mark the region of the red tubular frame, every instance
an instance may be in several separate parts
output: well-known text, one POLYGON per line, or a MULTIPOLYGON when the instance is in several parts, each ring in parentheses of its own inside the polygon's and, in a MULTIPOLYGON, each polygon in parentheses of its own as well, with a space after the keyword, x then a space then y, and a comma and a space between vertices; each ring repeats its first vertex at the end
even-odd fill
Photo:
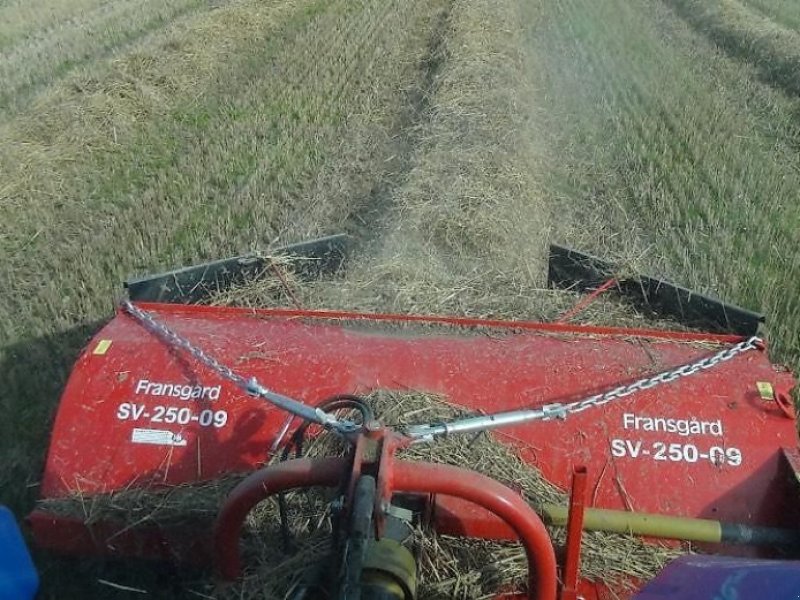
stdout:
POLYGON ((274 494, 296 488, 317 486, 334 487, 342 482, 350 467, 350 460, 343 458, 327 458, 325 459, 300 459, 287 461, 256 471, 236 486, 231 492, 224 503, 216 520, 214 530, 214 562, 222 578, 229 580, 237 579, 241 571, 241 561, 239 547, 242 526, 251 509, 263 500, 274 494))
MULTIPOLYGON (((557 587, 556 558, 548 532, 540 519, 521 496, 494 480, 472 471, 451 466, 420 462, 393 461, 392 491, 455 496, 472 502, 494 513, 506 522, 518 536, 526 551, 529 569, 529 598, 533 600, 555 600, 557 587)), ((340 483, 348 472, 349 461, 341 457, 316 460, 303 459, 290 461, 255 472, 233 490, 224 504, 217 519, 214 532, 216 566, 224 579, 236 579, 241 569, 239 542, 242 526, 247 515, 257 503, 276 493, 298 487, 323 486, 331 487, 340 483)))
POLYGON ((396 461, 394 465, 394 490, 399 491, 450 495, 470 501, 494 513, 501 518, 515 531, 526 551, 529 571, 529 599, 534 600, 555 600, 557 583, 555 554, 548 532, 538 516, 520 495, 491 478, 469 470, 447 465, 418 462, 396 461))
POLYGON ((582 539, 587 481, 587 469, 583 466, 574 466, 573 471, 572 485, 568 515, 566 545, 566 554, 562 576, 563 580, 561 595, 561 600, 576 600, 582 539))

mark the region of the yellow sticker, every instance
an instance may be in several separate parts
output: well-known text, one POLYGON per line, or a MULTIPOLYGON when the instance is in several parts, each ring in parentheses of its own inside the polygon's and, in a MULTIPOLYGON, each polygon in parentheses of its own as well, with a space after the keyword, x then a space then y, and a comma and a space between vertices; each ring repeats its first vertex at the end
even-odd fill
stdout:
POLYGON ((765 400, 775 400, 774 390, 772 384, 768 382, 757 382, 756 386, 760 395, 761 399, 765 400))
POLYGON ((102 355, 106 354, 112 343, 112 340, 106 339, 99 341, 93 352, 94 355, 102 355))

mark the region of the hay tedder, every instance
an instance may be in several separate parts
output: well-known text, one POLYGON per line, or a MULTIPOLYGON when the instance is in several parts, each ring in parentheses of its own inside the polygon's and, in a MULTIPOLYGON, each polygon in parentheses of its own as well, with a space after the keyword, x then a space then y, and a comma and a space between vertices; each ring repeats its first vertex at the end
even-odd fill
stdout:
MULTIPOLYGON (((302 488, 325 488, 335 523, 315 577, 286 592, 286 598, 417 599, 417 568, 412 529, 418 527, 447 536, 521 542, 528 564, 527 583, 498 592, 498 597, 548 600, 584 598, 693 599, 800 598, 800 499, 800 461, 791 391, 796 382, 788 370, 770 362, 764 342, 756 336, 761 316, 656 279, 614 280, 614 291, 654 312, 710 332, 621 328, 463 318, 278 309, 247 309, 200 305, 204 295, 265 270, 263 257, 234 258, 127 282, 129 298, 86 347, 69 378, 57 416, 41 488, 41 504, 28 518, 37 545, 63 553, 160 559, 212 565, 222 579, 237 579, 243 567, 239 541, 250 511, 266 498, 302 488), (234 473, 248 473, 231 490, 207 524, 132 522, 91 514, 92 499, 144 486, 166 488, 222 478, 234 473), (511 481, 500 483, 466 464, 452 465, 404 459, 403 450, 457 436, 477 436, 487 432, 566 493, 564 505, 533 508, 511 481), (685 551, 649 581, 606 582, 584 578, 580 566, 585 531, 611 531, 685 551), (377 390, 420 391, 438 395, 463 412, 451 420, 424 421, 392 429, 376 418, 363 398, 377 390), (350 451, 336 456, 271 459, 312 429, 343 438, 350 451), (78 497, 86 510, 82 516, 53 509, 59 499, 78 497), (554 544, 553 527, 565 532, 554 544)), ((552 284, 590 291, 609 279, 613 266, 575 251, 552 247, 549 273, 552 284)), ((337 268, 347 252, 347 237, 336 236, 281 249, 284 253, 311 259, 301 262, 305 277, 337 268)))

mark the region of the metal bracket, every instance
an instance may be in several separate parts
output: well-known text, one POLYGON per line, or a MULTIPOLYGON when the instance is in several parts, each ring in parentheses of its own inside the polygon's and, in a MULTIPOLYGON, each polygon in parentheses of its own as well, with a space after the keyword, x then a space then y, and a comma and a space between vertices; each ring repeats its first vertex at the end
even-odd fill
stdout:
MULTIPOLYGON (((708 330, 751 336, 756 334, 760 323, 765 321, 764 315, 719 300, 658 278, 638 274, 635 278, 618 279, 616 289, 642 308, 663 315, 669 316, 688 326, 696 326, 708 330)), ((548 273, 548 285, 557 287, 574 289, 581 292, 598 287, 613 277, 616 270, 615 265, 597 257, 551 243, 548 273)))
POLYGON ((543 415, 543 419, 556 419, 565 420, 567 417, 567 410, 565 405, 561 403, 544 404, 541 408, 543 415))
MULTIPOLYGON (((200 264, 157 274, 127 280, 124 284, 132 301, 141 301, 186 304, 195 303, 206 298, 211 294, 228 288, 232 285, 258 275, 268 266, 267 260, 258 255, 243 255, 200 264)), ((341 266, 349 252, 352 242, 351 238, 343 233, 331 236, 271 249, 270 255, 289 255, 310 259, 299 264, 300 275, 308 277, 314 277, 324 273, 336 272, 341 266)))

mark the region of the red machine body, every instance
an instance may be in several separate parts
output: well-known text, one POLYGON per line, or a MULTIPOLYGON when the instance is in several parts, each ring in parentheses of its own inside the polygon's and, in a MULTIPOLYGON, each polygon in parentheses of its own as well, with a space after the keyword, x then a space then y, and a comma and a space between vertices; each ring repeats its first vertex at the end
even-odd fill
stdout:
MULTIPOLYGON (((340 393, 365 394, 377 389, 414 390, 440 394, 449 402, 475 412, 496 412, 575 400, 705 357, 742 339, 736 336, 465 319, 283 310, 260 310, 140 303, 159 320, 242 375, 255 376, 262 385, 312 405, 340 393)), ((753 350, 709 370, 558 420, 521 424, 494 432, 498 439, 514 446, 522 458, 539 468, 547 479, 568 490, 576 464, 586 467, 587 506, 715 519, 746 524, 797 528, 798 522, 797 482, 792 466, 798 440, 788 398, 795 381, 787 370, 771 363, 765 350, 753 350)), ((75 366, 59 407, 41 490, 42 498, 106 493, 136 485, 179 484, 262 467, 287 414, 243 392, 185 354, 170 347, 122 311, 95 336, 75 366)), ((118 531, 111 523, 86 524, 36 510, 30 519, 38 544, 62 551, 207 558, 209 538, 200 531, 189 537, 151 529, 118 531)), ((490 514, 459 499, 437 498, 437 530, 481 537, 506 538, 509 528, 490 514)), ((597 597, 598 591, 583 586, 584 597, 597 597)))

